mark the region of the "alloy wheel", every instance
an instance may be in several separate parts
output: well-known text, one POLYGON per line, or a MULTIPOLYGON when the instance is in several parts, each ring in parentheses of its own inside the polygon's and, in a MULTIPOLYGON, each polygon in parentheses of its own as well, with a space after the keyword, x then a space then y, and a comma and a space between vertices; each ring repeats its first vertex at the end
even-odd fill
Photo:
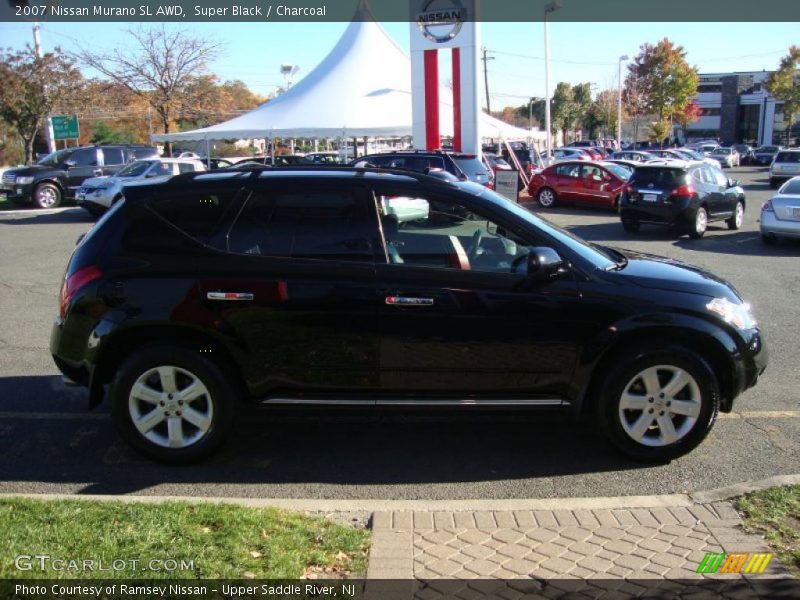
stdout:
POLYGON ((743 223, 744 213, 744 208, 740 201, 736 206, 735 215, 735 221, 736 229, 740 229, 743 223))
POLYGON ((637 443, 652 447, 663 447, 680 441, 693 429, 701 412, 702 397, 698 383, 691 374, 685 370, 673 365, 656 365, 644 369, 634 376, 625 386, 619 400, 619 419, 626 434, 637 443))
POLYGON ((695 229, 696 233, 701 234, 705 232, 707 228, 707 216, 706 212, 703 208, 699 208, 697 212, 695 219, 695 229))
POLYGON ((206 385, 195 375, 189 371, 175 366, 163 365, 148 370, 138 377, 130 390, 128 401, 128 408, 132 423, 142 436, 156 445, 167 448, 185 448, 194 444, 208 434, 211 429, 214 417, 214 401, 206 385))
POLYGON ((553 205, 555 200, 554 193, 549 189, 544 189, 539 192, 538 197, 539 203, 544 207, 549 207, 553 205))
POLYGON ((51 186, 45 186, 41 187, 37 190, 37 197, 40 206, 45 207, 49 207, 54 205, 57 201, 57 195, 55 191, 51 186))

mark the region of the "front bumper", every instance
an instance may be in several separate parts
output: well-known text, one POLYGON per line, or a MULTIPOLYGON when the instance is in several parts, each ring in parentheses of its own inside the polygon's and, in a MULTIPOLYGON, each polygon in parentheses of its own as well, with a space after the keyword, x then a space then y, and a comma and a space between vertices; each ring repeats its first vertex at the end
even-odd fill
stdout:
POLYGON ((756 385, 758 379, 765 370, 768 363, 768 353, 760 330, 756 328, 741 333, 744 345, 741 351, 740 359, 736 361, 734 384, 731 402, 737 396, 746 390, 756 385))
POLYGON ((32 202, 33 198, 33 184, 14 184, 10 186, 6 184, 7 185, 0 186, 0 193, 5 193, 8 200, 17 203, 25 203, 32 202))
POLYGON ((785 237, 800 238, 800 221, 795 221, 787 219, 778 219, 773 212, 766 212, 762 211, 760 218, 760 230, 763 235, 773 234, 785 237))
POLYGON ((85 188, 79 188, 76 192, 75 197, 77 205, 88 205, 89 207, 108 208, 111 206, 112 198, 112 189, 96 189, 87 191, 85 188))

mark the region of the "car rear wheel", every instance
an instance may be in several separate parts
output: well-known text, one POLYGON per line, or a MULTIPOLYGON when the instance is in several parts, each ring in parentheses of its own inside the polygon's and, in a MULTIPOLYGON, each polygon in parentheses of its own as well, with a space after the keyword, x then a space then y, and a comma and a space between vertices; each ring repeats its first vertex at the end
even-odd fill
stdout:
POLYGON ((708 217, 706 209, 702 206, 697 209, 694 220, 689 230, 689 234, 691 238, 696 239, 702 238, 706 231, 708 223, 708 217))
POLYGON ((57 186, 51 183, 41 183, 35 188, 34 195, 34 204, 40 208, 54 208, 59 206, 62 198, 61 191, 57 186))
POLYGON ((637 233, 640 229, 641 225, 639 221, 634 219, 622 219, 622 224, 625 231, 632 233, 637 233))
POLYGON ((195 351, 180 347, 160 345, 145 347, 133 354, 118 370, 111 387, 112 417, 121 434, 136 450, 156 461, 173 464, 183 464, 196 461, 210 454, 220 445, 231 425, 235 407, 235 398, 230 381, 219 367, 195 351))
POLYGON ((538 202, 542 207, 546 208, 550 208, 555 204, 556 200, 556 195, 554 191, 550 188, 545 187, 539 190, 537 197, 538 202))
POLYGON ((738 230, 742 227, 743 223, 744 215, 744 206, 741 201, 737 201, 734 212, 734 215, 725 222, 730 230, 738 230))
POLYGON ((719 392, 716 376, 704 360, 684 347, 666 347, 659 349, 643 348, 636 352, 629 353, 617 362, 619 366, 609 374, 602 389, 598 410, 599 419, 607 436, 621 451, 634 459, 659 462, 673 459, 689 452, 704 439, 714 424, 719 408, 719 392))

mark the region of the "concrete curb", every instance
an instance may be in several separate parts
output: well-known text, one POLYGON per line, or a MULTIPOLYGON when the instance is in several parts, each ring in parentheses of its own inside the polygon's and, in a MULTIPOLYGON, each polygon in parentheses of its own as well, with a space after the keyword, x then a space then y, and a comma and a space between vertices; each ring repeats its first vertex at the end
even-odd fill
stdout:
POLYGON ((176 501, 199 503, 221 503, 260 508, 275 507, 308 512, 328 512, 447 511, 453 512, 468 511, 562 510, 679 507, 722 501, 750 492, 778 486, 800 484, 800 474, 777 476, 762 480, 743 483, 711 490, 681 494, 585 498, 502 499, 442 500, 403 500, 357 499, 330 500, 324 499, 246 498, 143 495, 38 494, 34 493, 0 493, 0 498, 26 498, 51 500, 56 499, 157 503, 176 501))
POLYGON ((7 216, 14 216, 25 215, 34 217, 36 216, 57 214, 69 211, 83 211, 82 208, 75 206, 68 206, 64 207, 61 207, 50 209, 24 208, 18 209, 13 209, 0 211, 0 217, 7 216))

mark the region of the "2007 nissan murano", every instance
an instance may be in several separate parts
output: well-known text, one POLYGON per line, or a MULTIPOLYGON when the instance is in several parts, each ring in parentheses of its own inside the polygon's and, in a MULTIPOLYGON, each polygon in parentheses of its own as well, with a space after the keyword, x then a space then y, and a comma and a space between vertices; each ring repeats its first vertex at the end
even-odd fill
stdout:
POLYGON ((52 330, 51 353, 66 378, 89 387, 89 406, 97 405, 108 391, 115 423, 126 440, 144 454, 163 462, 184 463, 206 456, 222 443, 240 402, 307 404, 559 408, 592 420, 622 452, 639 460, 665 461, 688 452, 705 438, 720 411, 730 411, 735 398, 755 383, 768 362, 761 334, 748 306, 730 284, 701 269, 669 259, 589 244, 478 184, 447 182, 418 173, 369 169, 307 169, 289 168, 179 175, 164 183, 126 187, 125 195, 78 244, 69 261, 61 290, 59 315, 52 330))

